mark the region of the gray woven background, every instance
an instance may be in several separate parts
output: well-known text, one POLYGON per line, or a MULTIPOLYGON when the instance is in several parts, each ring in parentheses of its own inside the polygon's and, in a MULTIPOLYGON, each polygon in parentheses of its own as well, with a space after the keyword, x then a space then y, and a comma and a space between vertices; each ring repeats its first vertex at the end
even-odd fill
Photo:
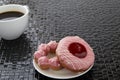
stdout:
POLYGON ((87 41, 91 46, 94 50, 96 59, 95 58, 95 63, 93 68, 86 74, 80 77, 79 77, 75 79, 84 80, 119 80, 120 78, 120 0, 0 0, 0 5, 7 4, 11 3, 16 4, 28 5, 30 9, 30 16, 29 23, 28 27, 24 33, 21 37, 15 40, 11 41, 7 41, 2 39, 0 42, 0 80, 49 80, 50 78, 44 76, 38 73, 34 68, 32 62, 33 54, 39 44, 43 42, 46 43, 50 41, 51 40, 55 40, 59 41, 62 38, 69 35, 77 35, 81 37, 87 41))

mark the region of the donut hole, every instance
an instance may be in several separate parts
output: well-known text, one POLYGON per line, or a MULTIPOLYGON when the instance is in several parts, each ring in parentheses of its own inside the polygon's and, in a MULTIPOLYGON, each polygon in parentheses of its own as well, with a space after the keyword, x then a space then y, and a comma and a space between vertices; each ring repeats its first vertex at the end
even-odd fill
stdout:
POLYGON ((55 57, 57 55, 54 53, 49 52, 47 56, 49 59, 55 57))
POLYGON ((85 47, 81 44, 76 42, 75 43, 71 43, 68 48, 68 49, 70 52, 71 53, 75 56, 80 58, 84 58, 87 54, 85 47))

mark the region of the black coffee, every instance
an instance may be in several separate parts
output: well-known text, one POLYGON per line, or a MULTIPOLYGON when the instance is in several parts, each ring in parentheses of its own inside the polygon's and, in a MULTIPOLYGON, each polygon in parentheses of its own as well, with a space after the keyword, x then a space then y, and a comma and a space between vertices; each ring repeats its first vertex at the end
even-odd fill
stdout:
POLYGON ((6 12, 0 13, 0 20, 9 20, 14 19, 20 17, 24 15, 24 13, 15 11, 8 11, 10 12, 6 12))

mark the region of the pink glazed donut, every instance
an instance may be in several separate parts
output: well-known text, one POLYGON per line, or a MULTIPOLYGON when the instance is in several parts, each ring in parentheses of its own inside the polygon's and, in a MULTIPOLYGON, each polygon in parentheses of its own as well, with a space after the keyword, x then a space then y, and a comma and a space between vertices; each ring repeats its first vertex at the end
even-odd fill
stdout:
POLYGON ((88 43, 81 38, 77 36, 70 36, 66 37, 60 40, 59 44, 58 45, 56 50, 56 54, 59 59, 60 62, 62 66, 69 70, 74 72, 78 72, 87 70, 90 66, 94 64, 94 60, 95 58, 93 50, 88 43))
POLYGON ((58 44, 56 41, 51 41, 47 44, 42 44, 38 46, 38 52, 37 50, 34 54, 34 58, 37 63, 41 69, 46 70, 44 69, 49 69, 50 68, 54 70, 60 70, 61 69, 61 65, 58 59, 59 58, 55 56, 55 57, 49 59, 47 56, 50 52, 55 52, 58 44))

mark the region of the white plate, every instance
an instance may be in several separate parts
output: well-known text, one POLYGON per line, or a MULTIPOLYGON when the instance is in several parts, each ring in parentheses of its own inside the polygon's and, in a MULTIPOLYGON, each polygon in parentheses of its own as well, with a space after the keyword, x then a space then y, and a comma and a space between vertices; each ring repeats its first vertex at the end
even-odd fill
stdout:
POLYGON ((45 70, 43 70, 40 68, 39 67, 33 58, 33 64, 35 68, 37 71, 45 76, 56 79, 68 79, 77 77, 82 75, 88 72, 93 66, 92 64, 90 67, 90 68, 83 72, 72 72, 68 70, 63 68, 62 70, 56 71, 51 69, 45 70))

